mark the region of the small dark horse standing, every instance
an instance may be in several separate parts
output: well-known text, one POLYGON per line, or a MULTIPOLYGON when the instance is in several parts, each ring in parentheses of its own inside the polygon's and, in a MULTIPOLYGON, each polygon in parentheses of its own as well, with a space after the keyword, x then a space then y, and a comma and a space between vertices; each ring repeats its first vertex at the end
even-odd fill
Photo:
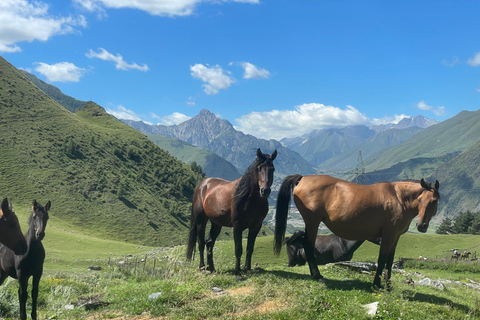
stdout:
POLYGON ((0 210, 0 243, 12 250, 17 254, 24 254, 27 249, 27 244, 25 239, 23 235, 16 214, 12 210, 7 198, 4 198, 1 203, 0 210))
POLYGON ((45 251, 41 241, 44 237, 48 218, 48 211, 52 205, 50 201, 43 207, 34 199, 31 213, 29 220, 29 225, 28 230, 25 236, 28 248, 26 253, 22 255, 17 255, 11 250, 4 246, 0 246, 0 286, 8 276, 18 279, 19 283, 19 288, 18 292, 20 307, 20 319, 24 320, 27 319, 26 310, 26 303, 28 296, 28 280, 33 275, 32 290, 32 309, 31 316, 33 320, 37 320, 37 301, 39 284, 43 271, 43 267, 45 256, 45 251))
POLYGON ((438 180, 434 185, 426 183, 423 179, 419 182, 407 181, 377 183, 372 185, 361 185, 324 175, 312 175, 308 176, 292 175, 284 179, 280 188, 277 202, 275 236, 275 251, 279 253, 283 244, 287 221, 289 203, 293 188, 293 195, 294 201, 305 223, 306 240, 304 246, 307 259, 312 277, 324 282, 316 264, 313 249, 319 225, 321 221, 334 233, 343 238, 353 240, 366 240, 381 237, 381 243, 378 261, 378 266, 374 281, 374 286, 380 286, 380 278, 385 267, 386 269, 385 279, 388 287, 396 247, 400 236, 407 231, 412 220, 418 215, 417 230, 423 233, 427 231, 431 219, 437 212, 438 201, 440 197, 438 180))
MULTIPOLYGON (((327 235, 317 235, 315 242, 314 251, 315 260, 317 265, 325 265, 325 264, 351 260, 355 251, 363 244, 364 240, 346 240, 332 233, 327 235)), ((291 267, 298 265, 303 266, 307 261, 306 255, 303 246, 305 239, 305 232, 301 231, 297 231, 290 237, 285 239, 287 254, 289 262, 288 266, 291 267)), ((379 245, 381 243, 381 239, 380 238, 368 241, 379 245)))
POLYGON ((276 149, 271 155, 264 154, 258 148, 256 160, 248 167, 243 176, 232 182, 217 178, 207 178, 196 187, 193 198, 191 219, 187 255, 187 260, 191 261, 197 239, 200 257, 199 269, 205 268, 204 257, 204 249, 207 245, 207 270, 212 272, 215 270, 213 260, 213 247, 222 227, 233 227, 236 260, 235 269, 237 280, 241 280, 240 269, 240 261, 242 253, 242 233, 245 229, 249 228, 245 263, 244 270, 251 270, 251 259, 254 248, 254 244, 263 222, 268 212, 268 199, 273 181, 274 167, 273 162, 277 155, 276 149), (205 242, 205 234, 206 224, 210 219, 212 227, 205 242))

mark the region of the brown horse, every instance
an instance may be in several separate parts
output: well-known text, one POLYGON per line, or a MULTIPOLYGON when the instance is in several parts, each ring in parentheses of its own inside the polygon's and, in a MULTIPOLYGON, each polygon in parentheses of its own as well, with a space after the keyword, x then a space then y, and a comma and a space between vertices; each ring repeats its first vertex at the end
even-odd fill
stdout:
POLYGON ((24 254, 27 249, 27 244, 25 239, 22 233, 16 214, 12 211, 12 207, 10 206, 7 198, 4 198, 1 204, 0 215, 0 243, 12 250, 17 254, 24 254))
POLYGON ((197 239, 200 256, 199 269, 205 268, 204 257, 204 249, 207 245, 207 270, 212 272, 215 270, 213 260, 213 248, 222 226, 233 227, 236 260, 235 269, 237 280, 241 280, 240 269, 240 261, 242 253, 242 233, 245 229, 249 228, 245 264, 244 269, 247 271, 251 269, 251 258, 254 248, 256 237, 261 229, 262 223, 268 212, 268 199, 273 181, 274 168, 273 161, 277 155, 276 149, 271 155, 264 154, 258 148, 256 159, 246 170, 243 176, 232 182, 217 178, 207 178, 196 187, 193 198, 190 229, 187 253, 187 261, 191 260, 197 239), (206 224, 210 219, 211 228, 205 243, 205 234, 206 224))
POLYGON ((351 240, 365 240, 377 238, 382 238, 378 260, 378 266, 373 285, 380 286, 380 278, 385 267, 387 271, 384 277, 388 286, 389 283, 394 256, 399 237, 407 231, 413 218, 418 216, 417 229, 423 233, 427 231, 430 219, 437 213, 437 203, 440 197, 438 190, 439 186, 438 180, 433 186, 426 183, 423 179, 419 182, 406 181, 377 183, 372 185, 361 185, 324 175, 314 175, 308 176, 292 175, 286 177, 283 181, 278 195, 276 215, 275 238, 275 250, 277 254, 280 252, 285 234, 289 203, 292 190, 294 201, 305 223, 306 240, 304 246, 311 275, 320 282, 324 282, 315 262, 314 249, 315 240, 319 224, 323 222, 332 232, 343 238, 351 240))

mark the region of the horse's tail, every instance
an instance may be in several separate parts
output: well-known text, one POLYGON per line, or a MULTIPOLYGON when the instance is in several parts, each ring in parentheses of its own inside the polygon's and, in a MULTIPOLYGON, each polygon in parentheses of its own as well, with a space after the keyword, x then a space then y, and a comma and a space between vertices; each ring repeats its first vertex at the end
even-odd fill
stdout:
POLYGON ((293 188, 296 186, 303 176, 298 174, 288 176, 283 180, 278 194, 276 210, 275 225, 275 233, 274 252, 279 255, 284 240, 287 222, 288 212, 288 208, 293 188))
POLYGON ((187 251, 187 261, 191 261, 192 259, 193 253, 195 249, 196 242, 197 236, 197 217, 194 213, 194 205, 192 202, 192 208, 191 213, 190 224, 189 235, 187 251))

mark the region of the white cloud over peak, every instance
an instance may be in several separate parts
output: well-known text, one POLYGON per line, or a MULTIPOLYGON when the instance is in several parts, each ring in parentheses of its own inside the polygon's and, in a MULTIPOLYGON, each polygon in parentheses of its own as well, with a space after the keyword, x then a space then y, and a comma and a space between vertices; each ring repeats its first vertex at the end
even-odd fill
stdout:
POLYGON ((48 81, 53 82, 78 82, 87 70, 76 66, 72 63, 68 62, 62 62, 50 65, 42 62, 37 62, 35 70, 41 74, 47 77, 48 81))
POLYGON ((402 114, 401 115, 387 116, 386 116, 383 118, 373 118, 371 124, 374 125, 394 124, 395 124, 399 123, 402 119, 407 118, 411 117, 410 116, 402 114))
POLYGON ((85 9, 92 12, 104 12, 104 8, 118 9, 125 8, 141 10, 153 15, 174 17, 175 16, 188 16, 194 14, 197 5, 203 2, 219 3, 228 2, 249 3, 258 4, 260 0, 219 0, 215 1, 193 0, 138 0, 134 1, 130 0, 73 0, 85 9))
POLYGON ((431 112, 438 116, 439 116, 443 115, 445 111, 445 107, 443 106, 434 107, 427 105, 423 100, 416 104, 418 109, 431 112))
POLYGON ((64 34, 75 32, 74 26, 86 27, 86 21, 84 17, 80 15, 76 17, 53 17, 48 13, 49 9, 48 5, 40 1, 36 1, 30 2, 26 0, 1 0, 0 5, 0 52, 7 52, 12 53, 21 51, 20 47, 17 43, 25 41, 31 42, 37 40, 42 41, 46 41, 51 37, 55 35, 64 34))
POLYGON ((130 120, 137 121, 143 121, 134 111, 130 110, 125 107, 121 105, 118 105, 115 110, 108 108, 106 108, 106 112, 112 115, 118 119, 130 120))
POLYGON ((238 126, 238 130, 248 134, 268 139, 275 139, 279 140, 285 137, 289 138, 299 136, 312 131, 332 127, 338 127, 352 125, 370 125, 370 120, 358 110, 351 106, 348 106, 343 110, 339 108, 316 103, 310 103, 297 106, 292 110, 276 110, 264 112, 252 112, 237 119, 238 126))
POLYGON ((159 123, 159 124, 164 125, 170 126, 171 125, 179 124, 192 118, 190 117, 178 112, 174 112, 173 114, 167 116, 161 117, 159 118, 161 119, 159 123))
POLYGON ((480 66, 480 52, 479 52, 477 53, 476 53, 474 57, 471 58, 466 62, 470 65, 475 67, 480 66))
POLYGON ((231 76, 231 72, 222 68, 218 65, 211 67, 207 65, 200 64, 196 64, 190 67, 192 77, 202 80, 206 84, 203 84, 204 90, 206 94, 211 95, 216 94, 222 89, 228 89, 232 84, 236 82, 235 78, 231 76))
POLYGON ((248 62, 241 62, 241 65, 244 70, 244 73, 243 78, 246 79, 266 79, 270 77, 271 75, 269 71, 265 69, 261 68, 259 68, 256 66, 248 62))
POLYGON ((121 70, 127 70, 132 69, 146 72, 149 70, 148 66, 145 64, 141 66, 134 62, 129 64, 123 58, 120 54, 113 55, 103 48, 99 48, 99 52, 96 52, 91 49, 85 54, 88 58, 97 58, 106 61, 111 61, 115 62, 116 69, 121 70))

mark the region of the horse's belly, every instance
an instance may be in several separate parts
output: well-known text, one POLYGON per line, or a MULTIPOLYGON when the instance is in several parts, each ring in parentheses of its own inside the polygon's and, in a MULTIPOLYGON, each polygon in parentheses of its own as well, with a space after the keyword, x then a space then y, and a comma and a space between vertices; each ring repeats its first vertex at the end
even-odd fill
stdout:
POLYGON ((332 221, 324 221, 325 224, 332 232, 338 236, 348 240, 368 240, 382 236, 381 235, 381 227, 376 225, 371 225, 370 222, 358 223, 353 222, 355 221, 344 221, 340 222, 332 221))

